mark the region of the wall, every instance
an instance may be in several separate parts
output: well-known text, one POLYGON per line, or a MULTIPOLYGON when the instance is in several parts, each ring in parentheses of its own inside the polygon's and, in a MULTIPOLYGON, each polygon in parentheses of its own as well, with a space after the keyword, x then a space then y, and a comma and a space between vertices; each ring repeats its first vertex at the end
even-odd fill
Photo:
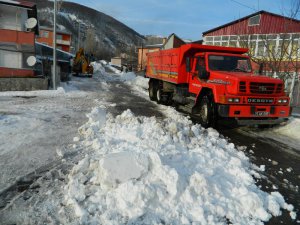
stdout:
POLYGON ((144 70, 147 64, 147 53, 158 51, 161 49, 159 48, 139 48, 138 51, 138 66, 137 70, 139 71, 144 70))
POLYGON ((43 90, 47 90, 48 88, 48 79, 42 78, 1 78, 0 81, 0 91, 24 91, 43 90))

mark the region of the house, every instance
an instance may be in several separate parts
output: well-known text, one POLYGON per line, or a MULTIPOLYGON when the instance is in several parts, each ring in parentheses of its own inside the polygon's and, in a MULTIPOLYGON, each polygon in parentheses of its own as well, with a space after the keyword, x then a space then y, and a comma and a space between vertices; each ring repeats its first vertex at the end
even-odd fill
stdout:
MULTIPOLYGON (((56 33, 56 37, 57 49, 62 50, 66 52, 70 52, 71 48, 71 33, 65 31, 59 30, 57 30, 56 33)), ((45 44, 49 46, 53 47, 53 28, 52 28, 41 26, 40 29, 40 35, 36 40, 37 42, 45 44)))
POLYGON ((126 63, 125 57, 120 57, 122 56, 118 57, 115 57, 111 58, 111 64, 114 65, 121 67, 126 63))
POLYGON ((146 45, 138 48, 138 71, 145 70, 145 69, 147 62, 147 53, 158 51, 161 49, 167 49, 180 47, 181 45, 185 44, 185 41, 184 41, 177 36, 177 35, 173 33, 167 38, 163 38, 163 43, 159 44, 156 44, 146 45))
POLYGON ((175 34, 173 32, 167 39, 163 45, 161 49, 166 49, 177 48, 184 44, 186 44, 186 42, 184 41, 175 34))
POLYGON ((204 32, 203 33, 204 44, 209 45, 241 47, 249 48, 249 56, 255 61, 254 68, 258 74, 259 71, 271 76, 277 69, 277 72, 282 73, 293 72, 293 68, 288 62, 291 57, 295 61, 299 61, 300 57, 300 52, 299 48, 300 42, 300 21, 295 19, 290 18, 265 11, 260 11, 204 32), (261 69, 259 64, 265 62, 279 61, 280 59, 281 64, 273 65, 270 63, 262 68, 261 69))
POLYGON ((138 66, 137 71, 141 71, 146 69, 145 68, 147 63, 147 53, 157 51, 159 51, 163 45, 163 43, 161 44, 157 44, 147 45, 139 47, 138 48, 138 66))
POLYGON ((0 78, 7 77, 11 78, 14 77, 34 77, 35 75, 34 71, 35 59, 35 37, 38 33, 37 11, 36 6, 34 3, 22 1, 0 1, 0 21, 1 19, 0 28, 0 78))

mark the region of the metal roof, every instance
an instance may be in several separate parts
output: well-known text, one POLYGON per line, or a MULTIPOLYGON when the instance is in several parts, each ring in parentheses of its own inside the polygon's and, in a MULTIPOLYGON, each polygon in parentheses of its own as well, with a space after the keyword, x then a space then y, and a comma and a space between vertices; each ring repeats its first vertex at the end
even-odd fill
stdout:
POLYGON ((300 23, 300 20, 295 19, 287 17, 277 14, 262 10, 257 12, 241 18, 225 24, 220 26, 207 31, 203 32, 203 35, 207 35, 205 34, 210 33, 223 28, 240 22, 247 19, 260 14, 268 14, 273 16, 280 17, 284 19, 286 19, 300 23))

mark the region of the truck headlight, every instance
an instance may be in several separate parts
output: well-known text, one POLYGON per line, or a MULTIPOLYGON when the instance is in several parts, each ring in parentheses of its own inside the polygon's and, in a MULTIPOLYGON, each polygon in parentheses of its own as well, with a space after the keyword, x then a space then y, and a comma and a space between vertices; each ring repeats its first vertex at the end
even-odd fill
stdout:
POLYGON ((288 99, 280 99, 279 98, 278 103, 283 104, 284 104, 288 103, 288 99))
POLYGON ((236 103, 239 103, 240 102, 240 98, 229 98, 226 100, 230 103, 234 103, 232 102, 236 103))

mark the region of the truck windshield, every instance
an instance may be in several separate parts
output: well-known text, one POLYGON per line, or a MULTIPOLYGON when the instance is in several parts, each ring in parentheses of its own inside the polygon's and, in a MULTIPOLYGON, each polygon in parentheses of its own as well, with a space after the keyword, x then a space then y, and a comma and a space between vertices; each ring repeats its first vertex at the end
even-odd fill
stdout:
POLYGON ((209 56, 209 66, 210 70, 221 71, 240 72, 251 72, 251 65, 249 59, 244 57, 234 56, 211 55, 210 55, 209 56))

